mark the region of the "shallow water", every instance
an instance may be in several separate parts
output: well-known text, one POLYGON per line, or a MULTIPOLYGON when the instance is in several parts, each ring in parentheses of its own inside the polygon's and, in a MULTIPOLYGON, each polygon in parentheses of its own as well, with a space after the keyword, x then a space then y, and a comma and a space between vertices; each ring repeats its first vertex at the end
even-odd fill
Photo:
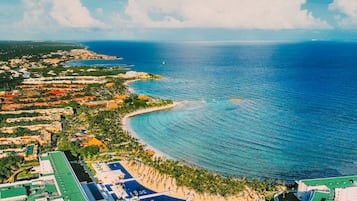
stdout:
MULTIPOLYGON (((265 177, 292 180, 306 178, 357 174, 357 59, 357 44, 347 43, 321 42, 292 44, 266 43, 262 44, 216 43, 162 43, 106 41, 108 42, 85 42, 90 49, 102 53, 124 57, 124 60, 107 62, 108 65, 133 64, 132 70, 161 74, 166 78, 159 81, 141 81, 130 84, 132 88, 138 93, 176 100, 189 100, 187 103, 171 110, 136 116, 131 119, 131 127, 144 141, 172 158, 185 161, 225 174, 252 177, 265 177)), ((99 61, 90 61, 85 64, 95 63, 99 61)), ((73 64, 81 65, 81 61, 73 64)))

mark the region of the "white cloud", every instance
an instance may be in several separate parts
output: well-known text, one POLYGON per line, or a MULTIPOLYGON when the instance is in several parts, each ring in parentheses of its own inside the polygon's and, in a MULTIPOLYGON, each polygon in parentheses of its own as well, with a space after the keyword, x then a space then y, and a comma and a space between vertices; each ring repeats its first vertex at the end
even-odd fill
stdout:
POLYGON ((51 17, 57 21, 60 25, 66 27, 83 28, 98 27, 103 26, 103 23, 98 20, 94 19, 91 15, 88 9, 81 4, 80 0, 53 0, 53 5, 52 9, 50 13, 51 17))
POLYGON ((355 0, 335 0, 330 4, 329 5, 329 9, 332 10, 338 11, 344 15, 345 16, 337 15, 335 16, 340 26, 349 27, 357 25, 357 1, 355 0))
POLYGON ((83 6, 80 0, 23 0, 25 10, 24 11, 23 18, 19 25, 28 28, 43 29, 54 28, 59 25, 57 29, 61 27, 70 28, 93 28, 102 27, 105 25, 100 21, 93 18, 87 8, 83 6))
POLYGON ((126 22, 126 26, 156 28, 180 28, 191 27, 224 28, 255 29, 293 29, 297 28, 302 29, 331 28, 327 22, 315 18, 310 12, 300 7, 307 2, 304 0, 210 0, 149 0, 128 0, 128 4, 125 10, 125 14, 130 20, 125 19, 120 15, 116 16, 120 23, 126 22))
POLYGON ((49 24, 50 22, 49 15, 45 12, 48 8, 49 2, 49 0, 41 0, 37 1, 31 0, 23 0, 24 5, 25 9, 23 14, 23 18, 21 22, 17 24, 19 26, 25 28, 34 27, 34 25, 37 29, 41 29, 46 27, 42 25, 49 24))
POLYGON ((103 8, 98 8, 95 10, 96 14, 97 14, 101 16, 103 15, 103 12, 104 14, 103 8))

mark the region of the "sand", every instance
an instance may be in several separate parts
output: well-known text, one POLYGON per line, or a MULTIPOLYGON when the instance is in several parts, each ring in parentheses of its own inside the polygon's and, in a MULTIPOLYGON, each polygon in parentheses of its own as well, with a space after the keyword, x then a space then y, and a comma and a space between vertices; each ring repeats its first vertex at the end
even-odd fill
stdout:
POLYGON ((135 79, 131 80, 126 80, 123 84, 127 86, 130 93, 134 93, 135 91, 134 92, 133 88, 132 88, 128 85, 133 82, 139 81, 142 79, 135 79))
MULTIPOLYGON (((149 166, 144 164, 131 161, 122 161, 121 163, 132 176, 138 179, 138 183, 139 182, 146 187, 153 190, 157 192, 169 192, 168 195, 174 197, 186 200, 197 201, 255 201, 259 199, 258 195, 247 187, 244 191, 235 196, 225 197, 213 195, 200 194, 186 187, 177 187, 176 180, 166 175, 161 174, 156 170, 149 166)), ((122 119, 122 125, 123 129, 129 132, 129 134, 139 140, 139 142, 147 146, 147 148, 153 150, 155 153, 155 157, 162 157, 169 158, 169 157, 156 149, 147 144, 141 139, 138 136, 132 129, 130 126, 130 117, 142 114, 163 110, 167 110, 175 107, 180 104, 182 104, 185 102, 173 102, 175 103, 160 107, 155 107, 138 110, 127 114, 122 119)), ((135 80, 129 80, 124 83, 127 87, 129 83, 134 82, 139 80, 137 79, 135 80)), ((129 90, 132 92, 133 91, 129 86, 129 90)))
POLYGON ((224 197, 215 195, 200 194, 186 187, 178 187, 176 184, 176 180, 166 175, 163 175, 153 168, 149 166, 144 164, 131 161, 122 161, 121 163, 126 169, 133 177, 138 179, 138 182, 148 188, 157 192, 169 192, 169 196, 186 200, 197 201, 257 201, 259 198, 256 193, 247 188, 242 192, 235 196, 224 197))
POLYGON ((174 102, 171 104, 160 107, 154 107, 142 109, 126 114, 122 119, 122 126, 123 130, 127 130, 130 135, 139 140, 140 143, 146 145, 147 148, 152 150, 155 152, 155 156, 157 157, 161 157, 170 158, 169 156, 165 155, 161 152, 149 145, 144 141, 140 138, 138 136, 133 130, 130 125, 130 117, 131 117, 142 114, 149 113, 157 111, 166 110, 173 108, 182 103, 183 102, 174 102))

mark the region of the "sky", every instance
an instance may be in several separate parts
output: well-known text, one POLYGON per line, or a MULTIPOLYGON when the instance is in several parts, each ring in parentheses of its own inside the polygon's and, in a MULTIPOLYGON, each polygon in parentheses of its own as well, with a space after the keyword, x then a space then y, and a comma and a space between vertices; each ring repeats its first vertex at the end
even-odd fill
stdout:
POLYGON ((357 41, 357 0, 0 0, 0 40, 144 40, 203 41, 207 40, 260 41, 283 41, 328 40, 357 41))

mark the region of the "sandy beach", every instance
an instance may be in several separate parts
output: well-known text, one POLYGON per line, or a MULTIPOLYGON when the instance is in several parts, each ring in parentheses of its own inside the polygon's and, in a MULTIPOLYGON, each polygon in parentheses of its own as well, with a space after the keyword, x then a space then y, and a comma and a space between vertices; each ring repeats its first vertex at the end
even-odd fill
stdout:
MULTIPOLYGON (((145 186, 157 192, 170 192, 169 194, 170 196, 182 199, 189 199, 189 198, 193 201, 254 201, 259 197, 248 188, 236 196, 224 197, 215 195, 199 194, 192 190, 186 187, 180 187, 176 185, 176 180, 172 178, 167 175, 163 175, 153 168, 147 165, 142 164, 134 162, 125 161, 121 163, 135 178, 139 178, 138 181, 145 186)), ((147 108, 139 110, 126 114, 122 120, 122 125, 123 129, 129 132, 129 134, 138 139, 140 143, 146 145, 148 149, 154 150, 156 157, 164 157, 168 158, 166 155, 147 144, 134 132, 130 126, 130 117, 147 113, 163 110, 167 110, 175 107, 184 102, 174 102, 173 104, 167 105, 161 107, 157 107, 147 108)))
POLYGON ((156 158, 157 157, 164 157, 169 158, 169 156, 165 155, 161 152, 149 145, 138 136, 133 130, 130 125, 130 117, 147 113, 149 113, 163 110, 167 110, 175 107, 180 104, 182 104, 182 102, 174 102, 171 104, 160 107, 155 107, 147 108, 139 110, 126 114, 122 119, 122 126, 123 130, 125 130, 131 135, 137 139, 138 139, 140 143, 146 145, 148 149, 154 150, 156 158))
POLYGON ((121 163, 130 173, 134 178, 138 178, 138 182, 139 182, 146 187, 157 192, 169 192, 169 196, 186 200, 197 201, 255 201, 259 198, 257 194, 252 191, 246 186, 246 189, 235 196, 224 197, 215 195, 200 194, 186 187, 180 187, 176 185, 176 180, 172 178, 167 175, 160 174, 157 170, 147 165, 142 164, 131 161, 122 161, 121 163))
MULTIPOLYGON (((256 201, 259 197, 247 187, 244 191, 240 193, 236 196, 225 197, 214 195, 203 194, 199 194, 193 190, 186 187, 180 187, 176 185, 176 180, 172 178, 167 175, 160 174, 157 170, 147 165, 142 164, 131 161, 122 161, 121 164, 143 185, 157 192, 169 192, 169 196, 181 199, 195 201, 256 201)), ((126 114, 122 119, 122 126, 123 130, 126 130, 129 134, 138 139, 140 143, 146 145, 146 148, 150 149, 154 151, 156 157, 162 157, 169 158, 169 157, 146 143, 134 132, 130 126, 130 117, 147 113, 171 109, 181 104, 185 104, 185 100, 180 102, 173 102, 173 104, 166 105, 161 107, 157 107, 147 108, 139 110, 126 114)), ((129 91, 134 92, 129 86, 130 83, 140 80, 136 79, 134 80, 128 80, 123 83, 129 87, 129 90, 129 91)))
POLYGON ((127 86, 130 93, 134 93, 134 90, 128 85, 133 82, 139 81, 142 79, 134 79, 132 80, 126 80, 123 84, 127 86))
POLYGON ((129 84, 133 82, 139 81, 142 79, 134 79, 130 80, 126 80, 123 84, 129 87, 130 89, 129 84))

